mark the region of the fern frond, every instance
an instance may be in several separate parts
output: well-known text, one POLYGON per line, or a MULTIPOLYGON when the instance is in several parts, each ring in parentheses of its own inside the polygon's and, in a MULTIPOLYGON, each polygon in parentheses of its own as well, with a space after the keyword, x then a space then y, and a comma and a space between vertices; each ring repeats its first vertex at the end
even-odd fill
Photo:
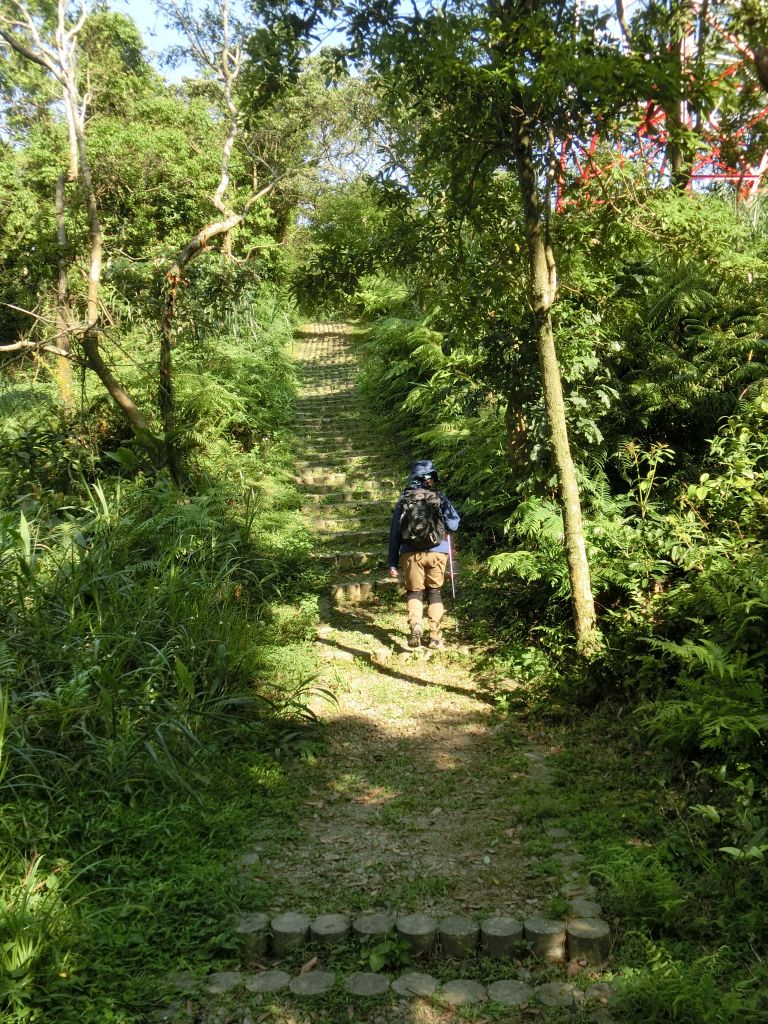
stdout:
POLYGON ((491 556, 488 560, 488 566, 490 574, 496 576, 513 574, 529 582, 541 579, 544 574, 544 568, 540 556, 533 552, 525 551, 517 551, 515 552, 504 552, 491 556))

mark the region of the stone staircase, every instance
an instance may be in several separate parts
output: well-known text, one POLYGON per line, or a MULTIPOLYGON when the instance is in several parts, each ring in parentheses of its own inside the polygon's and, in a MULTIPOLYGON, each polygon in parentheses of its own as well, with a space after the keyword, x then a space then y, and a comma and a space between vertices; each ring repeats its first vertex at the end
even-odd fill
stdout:
POLYGON ((404 482, 407 464, 381 454, 392 448, 357 390, 358 366, 348 331, 340 324, 307 325, 301 333, 296 358, 303 384, 296 405, 296 427, 303 444, 294 463, 293 479, 302 495, 309 527, 316 538, 316 562, 330 571, 330 600, 335 606, 364 603, 397 584, 385 572, 390 514, 404 482))

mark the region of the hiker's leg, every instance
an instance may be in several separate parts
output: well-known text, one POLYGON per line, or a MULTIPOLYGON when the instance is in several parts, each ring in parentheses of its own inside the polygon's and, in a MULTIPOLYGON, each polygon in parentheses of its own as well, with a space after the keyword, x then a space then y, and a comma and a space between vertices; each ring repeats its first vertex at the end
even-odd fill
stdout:
POLYGON ((441 589, 444 580, 447 558, 446 554, 436 552, 427 554, 425 568, 425 586, 428 605, 428 616, 430 635, 431 640, 439 642, 442 636, 442 622, 444 614, 444 608, 442 600, 441 589))
POLYGON ((406 600, 409 631, 413 639, 418 640, 422 627, 425 574, 423 562, 424 554, 419 552, 403 555, 401 559, 401 569, 404 579, 406 590, 406 600))
POLYGON ((444 613, 444 609, 441 592, 440 588, 427 588, 426 593, 428 605, 428 615, 430 638, 438 642, 442 636, 442 622, 444 613))

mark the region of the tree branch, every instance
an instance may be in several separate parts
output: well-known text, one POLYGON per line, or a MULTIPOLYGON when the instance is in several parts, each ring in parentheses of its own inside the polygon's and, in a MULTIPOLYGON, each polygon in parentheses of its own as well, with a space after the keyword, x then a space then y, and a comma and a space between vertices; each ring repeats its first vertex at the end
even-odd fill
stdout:
POLYGON ((38 342, 29 340, 24 340, 13 343, 0 345, 0 355, 6 353, 28 350, 42 351, 56 355, 68 359, 72 358, 71 353, 68 351, 42 341, 38 342))
POLYGON ((0 36, 21 56, 25 59, 42 67, 59 79, 58 71, 50 61, 44 56, 28 48, 5 29, 0 27, 0 36))
POLYGON ((623 36, 627 44, 632 48, 633 42, 632 34, 626 19, 626 15, 623 0, 616 0, 616 17, 620 27, 623 36))

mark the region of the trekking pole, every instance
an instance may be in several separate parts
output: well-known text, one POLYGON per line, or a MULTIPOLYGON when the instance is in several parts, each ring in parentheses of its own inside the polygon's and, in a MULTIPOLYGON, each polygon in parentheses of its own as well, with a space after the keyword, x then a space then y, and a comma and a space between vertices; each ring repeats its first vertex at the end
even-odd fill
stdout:
POLYGON ((448 546, 448 557, 452 591, 452 596, 455 601, 456 595, 454 571, 451 537, 449 533, 447 538, 448 546))

